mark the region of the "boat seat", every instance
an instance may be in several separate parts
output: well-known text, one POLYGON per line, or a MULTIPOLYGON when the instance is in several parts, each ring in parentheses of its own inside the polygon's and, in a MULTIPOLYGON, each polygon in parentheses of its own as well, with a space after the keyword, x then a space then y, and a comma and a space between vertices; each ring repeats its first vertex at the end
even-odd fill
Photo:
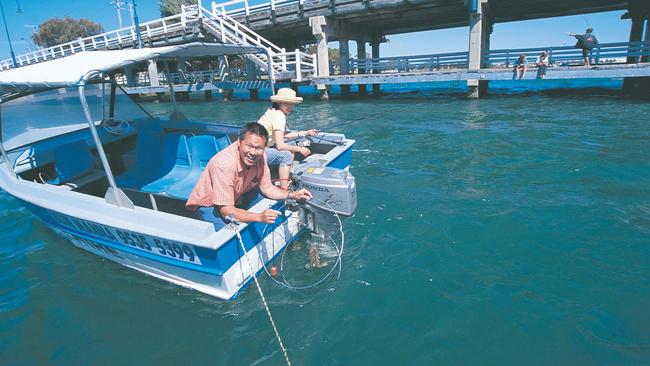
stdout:
POLYGON ((95 168, 95 160, 91 153, 88 144, 83 140, 79 140, 60 146, 56 147, 54 151, 55 169, 56 177, 48 182, 50 184, 67 187, 71 189, 87 184, 104 176, 103 170, 95 168))
POLYGON ((135 161, 132 167, 127 171, 116 177, 116 181, 119 187, 134 189, 139 189, 143 186, 162 177, 165 173, 162 155, 163 147, 161 143, 161 135, 156 131, 151 132, 143 132, 137 135, 135 161))
POLYGON ((218 151, 221 151, 226 148, 231 144, 231 142, 227 135, 223 134, 215 136, 216 142, 218 147, 218 151))
POLYGON ((161 159, 163 163, 162 176, 151 182, 140 187, 141 191, 150 193, 159 194, 164 192, 172 185, 187 176, 190 172, 191 160, 188 148, 186 136, 181 134, 171 134, 165 136, 163 140, 163 155, 161 159))
POLYGON ((229 140, 227 136, 223 135, 217 137, 210 135, 199 135, 191 137, 188 141, 192 159, 191 171, 186 177, 174 184, 166 190, 165 194, 172 197, 180 199, 188 199, 191 192, 202 174, 210 159, 221 150, 229 145, 229 140))

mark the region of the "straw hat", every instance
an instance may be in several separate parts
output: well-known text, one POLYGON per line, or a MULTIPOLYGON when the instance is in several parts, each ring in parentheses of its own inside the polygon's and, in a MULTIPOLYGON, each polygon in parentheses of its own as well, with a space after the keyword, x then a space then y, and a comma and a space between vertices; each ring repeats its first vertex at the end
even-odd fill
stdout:
POLYGON ((289 88, 282 88, 277 91, 276 95, 270 97, 271 102, 278 103, 283 103, 298 104, 303 101, 303 97, 297 97, 295 91, 289 88))

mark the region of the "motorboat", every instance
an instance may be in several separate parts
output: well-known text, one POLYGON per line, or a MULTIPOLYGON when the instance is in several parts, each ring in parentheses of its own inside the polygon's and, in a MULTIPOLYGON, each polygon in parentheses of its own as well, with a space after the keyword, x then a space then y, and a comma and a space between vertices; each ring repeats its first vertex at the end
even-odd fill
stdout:
POLYGON ((161 62, 178 58, 207 57, 234 54, 244 55, 265 50, 251 47, 194 42, 189 44, 151 48, 79 52, 74 55, 0 72, 0 120, 2 135, 0 142, 0 186, 55 232, 86 251, 157 278, 223 299, 232 299, 291 243, 306 233, 319 230, 319 221, 333 215, 351 216, 356 208, 356 187, 354 178, 349 171, 354 141, 336 133, 322 133, 291 142, 307 145, 313 154, 295 163, 293 176, 295 188, 308 188, 315 198, 307 203, 277 201, 264 198, 245 208, 253 213, 272 208, 282 213, 275 223, 231 223, 220 228, 199 218, 184 205, 210 158, 237 140, 240 126, 187 119, 178 111, 165 118, 153 116, 117 83, 114 76, 126 67, 149 61, 161 62))

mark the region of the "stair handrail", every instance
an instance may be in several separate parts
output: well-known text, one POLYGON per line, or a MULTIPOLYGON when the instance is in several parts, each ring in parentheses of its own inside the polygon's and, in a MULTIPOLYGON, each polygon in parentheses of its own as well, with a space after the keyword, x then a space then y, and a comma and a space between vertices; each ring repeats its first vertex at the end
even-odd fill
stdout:
POLYGON ((232 23, 229 24, 228 22, 225 23, 231 30, 244 36, 253 42, 252 43, 262 47, 269 48, 275 53, 281 53, 282 49, 273 43, 252 30, 243 24, 228 15, 223 13, 217 9, 218 5, 214 2, 212 2, 212 11, 207 10, 201 6, 201 10, 206 13, 215 17, 219 16, 228 21, 232 23))
MULTIPOLYGON (((211 16, 211 20, 219 25, 222 39, 228 36, 239 38, 246 43, 250 43, 271 50, 270 55, 273 60, 271 64, 275 71, 287 72, 287 58, 299 55, 294 61, 297 70, 301 72, 304 64, 306 72, 313 72, 312 66, 314 56, 303 52, 296 53, 296 51, 292 51, 288 52, 284 49, 279 47, 235 19, 229 16, 218 9, 218 4, 214 2, 211 3, 212 10, 211 12, 206 9, 201 7, 202 11, 211 16), (301 58, 309 59, 311 62, 303 62, 300 66, 301 58), (232 34, 225 34, 226 27, 232 34)), ((301 75, 296 74, 296 78, 301 79, 301 75)), ((260 59, 261 63, 264 60, 260 59)))

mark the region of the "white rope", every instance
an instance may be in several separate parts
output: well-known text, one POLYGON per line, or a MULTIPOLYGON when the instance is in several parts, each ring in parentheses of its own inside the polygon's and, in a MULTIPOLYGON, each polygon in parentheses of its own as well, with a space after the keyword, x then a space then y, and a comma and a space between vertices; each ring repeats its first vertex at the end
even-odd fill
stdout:
POLYGON ((239 229, 235 226, 234 222, 233 225, 236 229, 236 235, 239 241, 240 245, 242 249, 247 263, 251 272, 251 275, 255 283, 265 308, 274 331, 277 339, 279 343, 285 359, 288 366, 292 366, 288 356, 286 348, 284 346, 276 326, 262 290, 252 266, 251 262, 240 235, 239 229))

